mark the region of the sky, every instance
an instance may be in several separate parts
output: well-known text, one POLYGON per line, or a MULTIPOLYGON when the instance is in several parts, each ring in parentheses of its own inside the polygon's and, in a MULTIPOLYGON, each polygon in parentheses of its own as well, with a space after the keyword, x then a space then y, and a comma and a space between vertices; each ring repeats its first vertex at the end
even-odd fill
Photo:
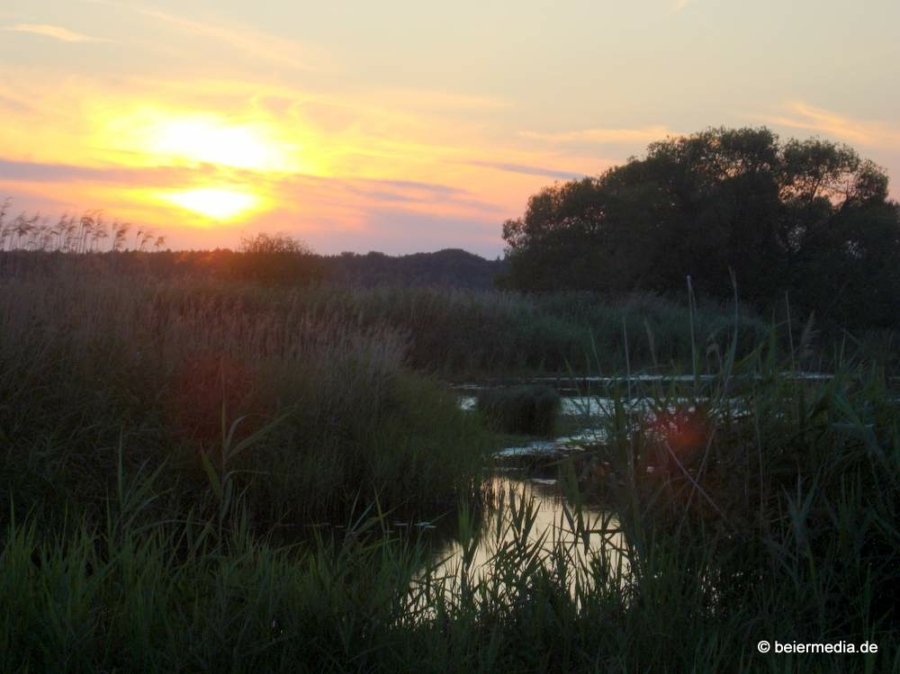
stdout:
POLYGON ((321 253, 382 251, 394 255, 459 247, 490 258, 503 254, 502 222, 523 215, 530 195, 555 182, 596 174, 644 152, 650 142, 711 127, 769 126, 784 139, 817 137, 847 143, 888 171, 893 199, 900 199, 900 3, 895 0, 758 0, 752 3, 735 0, 457 0, 441 3, 406 0, 308 2, 303 0, 3 0, 0 11, 0 199, 10 197, 12 215, 25 211, 52 218, 101 208, 106 221, 118 220, 165 236, 171 249, 237 248, 242 237, 277 232, 297 237, 321 253))

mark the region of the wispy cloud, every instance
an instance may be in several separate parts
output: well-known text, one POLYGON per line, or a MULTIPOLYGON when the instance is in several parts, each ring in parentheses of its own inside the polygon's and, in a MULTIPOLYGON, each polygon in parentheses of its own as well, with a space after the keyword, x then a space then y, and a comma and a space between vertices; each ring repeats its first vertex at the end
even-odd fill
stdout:
POLYGON ((10 112, 17 114, 28 114, 34 110, 33 106, 10 96, 5 95, 1 90, 0 93, 0 109, 5 109, 10 112))
POLYGON ((64 27, 46 24, 17 24, 4 27, 6 31, 31 34, 49 38, 68 43, 92 43, 111 42, 107 39, 94 37, 72 31, 64 27))
POLYGON ((527 175, 543 176, 567 180, 571 180, 583 178, 584 174, 547 168, 544 167, 502 162, 482 161, 470 161, 467 165, 494 169, 502 171, 527 175))
POLYGON ((757 117, 770 124, 795 129, 818 132, 841 140, 869 147, 886 148, 900 148, 900 130, 881 121, 854 118, 801 102, 791 102, 786 107, 786 114, 762 115, 757 117))
POLYGON ((140 15, 168 25, 190 36, 206 38, 224 43, 252 57, 270 62, 275 62, 293 69, 308 71, 323 69, 324 56, 293 41, 257 31, 245 26, 239 28, 227 26, 223 24, 197 20, 186 16, 169 13, 152 7, 127 5, 116 0, 85 0, 92 4, 105 5, 130 10, 140 15))
MULTIPOLYGON (((303 175, 293 175, 270 181, 271 188, 285 196, 320 199, 332 197, 337 203, 354 204, 361 208, 376 207, 402 207, 413 211, 434 210, 437 204, 445 209, 475 212, 485 215, 499 213, 500 209, 497 205, 478 198, 467 190, 442 184, 422 181, 303 175)), ((291 198, 284 201, 289 203, 291 198)))
POLYGON ((120 167, 91 167, 62 164, 11 160, 0 158, 0 180, 11 182, 42 183, 96 182, 118 185, 166 186, 229 174, 214 165, 206 164, 193 167, 140 167, 136 168, 120 167))
POLYGON ((217 165, 128 167, 117 166, 93 167, 56 163, 11 160, 0 157, 0 182, 23 184, 93 183, 111 186, 164 189, 176 189, 197 184, 222 183, 238 186, 247 185, 284 197, 296 198, 301 193, 305 199, 330 195, 337 201, 387 205, 427 206, 433 208, 436 203, 487 214, 499 212, 497 206, 479 199, 466 190, 442 184, 421 181, 320 176, 300 174, 271 175, 261 172, 234 169, 217 165))
POLYGON ((555 143, 581 143, 614 144, 647 143, 662 139, 667 136, 678 135, 665 126, 650 126, 641 128, 595 128, 572 131, 552 133, 525 131, 520 133, 521 137, 555 143))

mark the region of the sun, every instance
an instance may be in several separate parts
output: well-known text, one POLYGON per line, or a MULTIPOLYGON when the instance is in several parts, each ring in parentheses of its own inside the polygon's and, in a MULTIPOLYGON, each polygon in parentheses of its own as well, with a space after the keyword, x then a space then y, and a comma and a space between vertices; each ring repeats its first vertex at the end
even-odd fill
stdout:
POLYGON ((292 173, 308 169, 308 151, 292 131, 281 126, 270 119, 234 116, 212 111, 184 111, 145 105, 124 114, 99 117, 96 143, 101 146, 111 146, 126 153, 129 160, 140 165, 157 166, 188 166, 207 165, 227 169, 236 169, 261 173, 292 173))
POLYGON ((219 188, 198 188, 164 195, 166 200, 182 208, 204 216, 218 220, 230 220, 257 206, 260 198, 252 194, 219 188))
POLYGON ((149 138, 148 147, 154 154, 195 162, 259 171, 279 171, 287 169, 290 162, 283 145, 272 139, 266 129, 261 126, 251 124, 241 125, 229 124, 210 116, 203 115, 167 120, 156 126, 149 138))
POLYGON ((137 186, 132 190, 139 199, 158 205, 175 206, 185 215, 201 216, 185 219, 194 227, 240 219, 251 212, 259 212, 272 206, 273 189, 286 177, 314 172, 315 168, 303 132, 282 126, 272 119, 260 114, 230 115, 222 111, 173 109, 145 103, 117 116, 101 113, 97 116, 99 132, 93 142, 98 147, 109 147, 120 153, 123 161, 137 168, 151 169, 154 185, 137 186))

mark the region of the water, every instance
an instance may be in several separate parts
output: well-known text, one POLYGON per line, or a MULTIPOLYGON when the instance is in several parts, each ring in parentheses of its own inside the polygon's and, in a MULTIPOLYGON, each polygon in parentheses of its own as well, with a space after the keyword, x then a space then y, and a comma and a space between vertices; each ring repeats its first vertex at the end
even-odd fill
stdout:
MULTIPOLYGON (((467 578, 470 583, 486 581, 507 584, 513 583, 522 570, 521 564, 543 563, 549 570, 553 568, 552 562, 561 555, 567 560, 567 586, 574 592, 577 582, 589 586, 594 576, 589 570, 599 564, 606 565, 614 578, 623 581, 629 573, 629 565, 624 550, 625 539, 616 515, 598 504, 586 503, 578 511, 569 504, 557 480, 550 478, 507 477, 498 475, 490 479, 486 485, 492 507, 486 508, 481 521, 474 528, 474 544, 467 578), (530 517, 521 517, 523 503, 530 517), (508 563, 512 559, 521 563, 511 568, 508 563), (498 555, 505 560, 506 564, 497 564, 498 555)), ((435 551, 434 577, 448 579, 447 589, 451 592, 459 589, 464 568, 464 548, 459 537, 447 541, 435 551)))
MULTIPOLYGON (((469 580, 511 583, 515 578, 502 578, 503 569, 496 564, 497 556, 515 557, 517 551, 530 551, 523 557, 549 564, 561 554, 568 560, 565 566, 571 574, 566 581, 572 592, 579 581, 590 584, 595 576, 588 570, 598 564, 606 565, 609 576, 623 583, 630 569, 625 549, 625 540, 617 515, 597 502, 583 502, 577 515, 554 476, 559 472, 552 464, 554 460, 579 454, 607 439, 602 420, 613 415, 617 401, 611 397, 578 394, 579 388, 561 386, 560 414, 569 433, 552 439, 535 439, 525 445, 506 447, 494 455, 498 462, 495 475, 485 485, 490 496, 470 554, 469 580), (517 515, 510 504, 530 504, 531 519, 527 527, 513 525, 517 515), (530 476, 515 467, 516 459, 524 457, 546 464, 543 471, 532 463, 530 476)), ((446 540, 436 552, 436 575, 448 577, 450 589, 458 589, 464 568, 465 550, 460 536, 446 540)), ((646 397, 624 397, 618 401, 629 414, 653 416, 660 411, 657 403, 646 397)), ((469 384, 457 387, 460 409, 471 411, 476 408, 478 391, 492 385, 469 384)), ((665 404, 670 407, 681 406, 691 407, 696 401, 685 398, 669 398, 665 404)), ((623 380, 592 378, 588 384, 615 384, 623 380)), ((656 383, 672 380, 644 376, 640 381, 656 383)), ((677 381, 691 381, 692 376, 677 381)))
MULTIPOLYGON (((583 416, 596 417, 606 412, 613 405, 613 399, 594 396, 565 396, 561 398, 559 413, 564 416, 583 416)), ((477 403, 477 396, 461 395, 459 399, 459 407, 466 411, 475 410, 477 403)))

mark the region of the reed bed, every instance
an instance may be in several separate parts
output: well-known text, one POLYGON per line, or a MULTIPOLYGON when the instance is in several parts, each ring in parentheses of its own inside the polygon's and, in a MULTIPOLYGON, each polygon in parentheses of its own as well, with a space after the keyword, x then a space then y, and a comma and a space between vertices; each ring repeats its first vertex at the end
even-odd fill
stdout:
MULTIPOLYGON (((388 326, 408 337, 406 361, 411 368, 456 380, 486 376, 583 372, 623 372, 627 366, 665 372, 690 366, 694 345, 709 355, 709 371, 716 371, 733 321, 733 308, 714 303, 691 307, 683 301, 643 294, 610 298, 593 293, 558 293, 526 296, 508 292, 421 287, 415 288, 382 287, 360 288, 305 281, 282 285, 250 284, 231 275, 216 253, 149 253, 137 251, 73 255, 56 252, 0 251, 0 278, 31 279, 41 283, 50 277, 67 284, 72 278, 94 278, 111 275, 130 286, 169 283, 176 279, 188 286, 230 288, 227 293, 251 304, 263 296, 280 303, 288 296, 295 312, 367 328, 388 326)), ((768 334, 768 323, 750 314, 741 314, 739 353, 746 354, 768 334)), ((254 260, 241 253, 228 253, 228 257, 252 267, 254 260)), ((254 263, 265 268, 265 260, 254 263)))
POLYGON ((501 432, 512 434, 526 434, 551 436, 556 428, 561 399, 557 391, 550 386, 515 386, 501 389, 490 389, 479 392, 476 401, 476 408, 482 415, 487 423, 501 432))
MULTIPOLYGON (((357 296, 332 289, 277 290, 216 282, 166 281, 79 274, 64 279, 14 276, 0 280, 0 480, 3 531, 0 540, 0 645, 6 672, 197 671, 371 672, 900 671, 900 618, 894 598, 900 590, 900 415, 885 369, 841 355, 832 379, 803 381, 782 376, 802 362, 801 343, 786 356, 776 335, 745 349, 740 319, 722 327, 713 350, 706 349, 699 312, 686 313, 690 360, 673 368, 696 376, 661 384, 626 376, 603 393, 592 479, 579 482, 571 460, 557 465, 568 499, 557 527, 567 534, 533 537, 535 504, 508 494, 492 503, 504 511, 500 532, 479 527, 479 475, 486 441, 476 415, 466 416, 437 381, 409 370, 418 322, 438 313, 438 295, 427 291, 393 297, 388 290, 357 296), (449 511, 455 511, 460 559, 449 569, 426 539, 401 534, 393 524, 400 515, 449 511), (877 654, 760 654, 760 643, 877 643, 877 654), (473 568, 478 538, 495 535, 499 542, 485 569, 473 568), (590 518, 583 507, 588 492, 596 493, 616 517, 590 518)), ((460 295, 461 316, 493 311, 480 296, 460 295)), ((510 313, 554 299, 508 300, 510 313)))
POLYGON ((214 473, 232 477, 236 488, 249 488, 259 517, 324 517, 345 512, 357 498, 378 493, 388 506, 416 508, 471 488, 481 462, 482 432, 456 408, 455 398, 430 378, 415 374, 404 365, 409 337, 386 325, 363 326, 336 315, 316 315, 302 308, 293 294, 258 293, 251 289, 180 283, 122 284, 112 275, 68 279, 65 284, 46 280, 10 280, 0 284, 0 426, 9 439, 3 479, 17 495, 43 489, 52 500, 59 494, 104 494, 104 480, 113 473, 111 457, 121 442, 127 446, 130 466, 146 461, 166 464, 172 475, 203 482, 214 473))

